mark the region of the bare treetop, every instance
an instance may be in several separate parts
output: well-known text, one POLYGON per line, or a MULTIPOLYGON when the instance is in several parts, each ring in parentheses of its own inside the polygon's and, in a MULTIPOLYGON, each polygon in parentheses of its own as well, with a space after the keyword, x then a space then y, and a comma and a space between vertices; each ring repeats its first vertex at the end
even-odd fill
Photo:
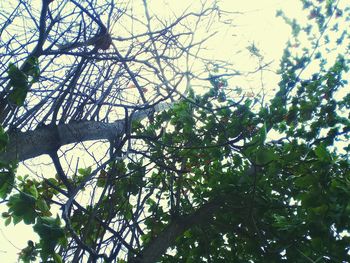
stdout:
POLYGON ((210 22, 220 13, 215 1, 205 1, 195 10, 187 10, 180 15, 173 14, 172 20, 165 16, 158 16, 150 11, 146 1, 133 2, 111 1, 52 1, 18 1, 1 4, 2 14, 0 18, 1 30, 0 41, 1 123, 6 126, 23 130, 32 129, 39 125, 54 123, 65 123, 73 121, 92 120, 108 122, 123 118, 125 109, 134 110, 150 108, 159 102, 173 100, 186 90, 189 80, 199 76, 203 71, 194 76, 192 69, 195 61, 197 66, 206 61, 201 57, 199 52, 204 41, 213 34, 209 28, 210 22), (10 62, 23 71, 34 65, 40 73, 36 78, 29 76, 31 83, 24 92, 28 92, 24 105, 20 110, 9 98, 13 89, 8 76, 8 69, 10 62), (194 33, 201 28, 201 35, 198 39, 194 33))

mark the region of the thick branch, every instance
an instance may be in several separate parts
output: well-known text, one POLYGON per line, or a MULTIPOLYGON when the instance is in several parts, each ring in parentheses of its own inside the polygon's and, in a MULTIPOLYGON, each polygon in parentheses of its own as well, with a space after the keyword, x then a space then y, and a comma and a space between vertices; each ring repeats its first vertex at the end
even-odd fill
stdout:
POLYGON ((213 218, 213 214, 219 210, 221 206, 218 201, 213 201, 206 204, 200 208, 192 214, 181 217, 175 220, 171 223, 155 238, 149 243, 137 258, 131 260, 130 262, 135 263, 152 263, 157 261, 175 241, 177 237, 181 236, 185 231, 193 226, 200 224, 206 223, 213 218))
MULTIPOLYGON (((10 141, 5 152, 0 154, 0 160, 7 161, 15 160, 22 161, 39 156, 43 154, 49 154, 57 150, 64 145, 92 140, 112 140, 123 133, 125 120, 121 120, 113 123, 107 123, 92 121, 73 122, 68 124, 51 125, 38 128, 32 131, 22 132, 15 131, 13 132, 9 132, 10 141)), ((141 110, 132 115, 132 120, 140 120, 148 116, 150 113, 168 108, 171 104, 165 103, 141 110)))
POLYGON ((61 146, 73 143, 91 140, 106 139, 112 139, 114 136, 122 131, 123 122, 110 123, 105 123, 90 121, 84 121, 86 122, 81 122, 40 127, 32 131, 24 132, 9 132, 10 141, 7 147, 7 152, 0 154, 0 159, 7 161, 14 160, 22 161, 28 159, 39 156, 43 154, 49 154, 58 150, 61 146))

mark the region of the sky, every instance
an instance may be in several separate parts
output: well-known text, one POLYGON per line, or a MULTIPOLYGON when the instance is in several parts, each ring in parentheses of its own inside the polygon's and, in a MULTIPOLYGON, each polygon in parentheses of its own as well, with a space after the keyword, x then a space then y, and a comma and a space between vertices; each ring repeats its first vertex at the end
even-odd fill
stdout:
MULTIPOLYGON (((208 40, 206 46, 207 50, 202 52, 209 58, 228 62, 232 64, 232 68, 237 69, 243 72, 251 72, 256 70, 259 63, 257 58, 250 56, 247 47, 253 44, 259 49, 263 59, 263 63, 271 63, 269 65, 272 70, 277 70, 279 66, 280 61, 285 45, 291 34, 291 30, 280 17, 276 17, 277 10, 283 10, 287 16, 294 17, 301 21, 305 21, 306 15, 302 11, 302 5, 301 1, 295 0, 247 0, 243 1, 235 0, 221 0, 218 5, 224 11, 219 23, 215 23, 211 25, 211 32, 217 31, 216 35, 208 40)), ((247 76, 243 78, 233 78, 230 84, 243 87, 247 94, 256 95, 261 89, 265 89, 268 94, 273 95, 279 81, 279 77, 275 71, 263 71, 262 82, 259 73, 247 76)), ((201 1, 182 0, 174 1, 166 0, 163 5, 159 5, 159 1, 149 1, 148 7, 156 14, 162 13, 165 17, 171 12, 178 14, 189 6, 194 7, 201 1)))
MULTIPOLYGON (((217 27, 218 34, 207 43, 207 55, 215 59, 228 60, 239 69, 251 70, 252 65, 256 65, 256 61, 250 60, 245 49, 248 45, 254 43, 261 51, 266 61, 272 61, 272 66, 277 69, 284 46, 290 35, 290 29, 281 19, 275 17, 276 11, 280 9, 284 10, 288 14, 292 14, 295 16, 300 16, 301 4, 296 0, 222 0, 220 4, 221 8, 229 12, 223 19, 227 19, 227 22, 231 22, 235 26, 217 27)), ((33 232, 31 226, 27 226, 21 223, 15 226, 11 225, 6 228, 1 221, 0 226, 0 261, 4 263, 10 263, 17 262, 18 254, 26 245, 28 238, 37 241, 37 237, 33 232)), ((171 16, 172 12, 179 12, 189 5, 195 5, 200 0, 188 0, 164 1, 164 5, 160 5, 158 0, 149 0, 149 6, 154 13, 161 14, 165 16, 171 16)), ((271 89, 275 87, 278 80, 275 74, 267 74, 264 78, 265 85, 271 89)), ((242 83, 254 91, 257 86, 261 85, 260 80, 255 77, 242 83)), ((142 0, 132 0, 135 6, 142 6, 142 0)), ((0 203, 0 212, 6 211, 6 207, 0 203)), ((20 169, 19 174, 24 171, 20 169)))

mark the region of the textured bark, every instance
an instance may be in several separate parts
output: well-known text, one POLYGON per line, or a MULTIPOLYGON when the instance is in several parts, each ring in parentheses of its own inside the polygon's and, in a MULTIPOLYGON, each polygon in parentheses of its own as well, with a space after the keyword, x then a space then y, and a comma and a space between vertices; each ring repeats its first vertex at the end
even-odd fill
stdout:
POLYGON ((155 238, 143 249, 141 253, 137 258, 130 260, 131 263, 152 263, 157 262, 162 255, 167 251, 167 249, 173 245, 177 237, 181 236, 185 231, 195 225, 198 225, 210 222, 213 217, 213 214, 221 208, 221 207, 217 201, 213 201, 204 205, 192 214, 180 217, 176 219, 172 222, 155 238))
MULTIPOLYGON (((9 132, 10 141, 5 152, 0 154, 0 160, 7 161, 15 160, 22 161, 45 154, 49 154, 57 150, 64 145, 92 140, 100 140, 104 139, 108 140, 112 140, 124 132, 124 128, 125 120, 121 120, 113 123, 106 123, 94 121, 88 121, 74 122, 66 124, 52 125, 41 127, 31 131, 23 132, 13 131, 15 132, 9 132)), ((128 121, 144 119, 152 113, 164 110, 171 107, 172 103, 161 103, 151 107, 140 110, 129 117, 128 121)))
POLYGON ((107 139, 110 140, 123 131, 124 121, 113 123, 105 123, 89 121, 81 122, 41 127, 32 131, 24 132, 9 132, 10 141, 5 152, 0 154, 0 159, 7 161, 14 160, 22 161, 58 150, 61 146, 73 143, 91 140, 107 139))

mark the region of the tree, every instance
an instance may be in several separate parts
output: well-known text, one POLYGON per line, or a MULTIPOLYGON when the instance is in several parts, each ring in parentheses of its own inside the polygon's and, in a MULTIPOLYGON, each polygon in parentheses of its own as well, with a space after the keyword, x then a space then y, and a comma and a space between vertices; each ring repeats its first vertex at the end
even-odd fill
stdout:
MULTIPOLYGON (((191 72, 190 57, 198 58, 192 49, 200 46, 201 41, 196 42, 191 28, 186 27, 186 19, 196 19, 198 27, 202 20, 220 10, 215 7, 203 7, 199 13, 188 13, 159 29, 154 29, 146 1, 144 21, 132 16, 112 1, 100 3, 73 0, 64 4, 43 0, 39 19, 31 6, 21 2, 13 13, 24 14, 28 9, 34 12, 29 18, 39 29, 33 33, 34 44, 25 37, 16 39, 20 44, 12 44, 13 38, 4 37, 12 51, 2 63, 4 70, 1 110, 2 129, 0 135, 1 164, 0 197, 4 199, 10 209, 3 215, 6 224, 24 222, 31 225, 40 238, 40 243, 29 242, 19 256, 25 263, 40 257, 43 262, 294 262, 349 262, 349 186, 350 166, 348 153, 350 96, 345 77, 348 70, 348 49, 342 50, 342 43, 350 38, 339 23, 347 23, 349 9, 339 7, 335 1, 302 1, 310 19, 303 25, 289 18, 282 12, 277 13, 291 26, 293 35, 281 60, 279 90, 269 103, 264 102, 264 97, 241 96, 239 100, 234 98, 227 77, 240 73, 236 71, 225 73, 209 71, 210 89, 203 94, 195 93, 188 80, 202 77, 191 72), (94 153, 95 162, 85 167, 78 164, 61 165, 70 152, 62 146, 92 140, 108 144, 108 155, 94 153), (57 177, 17 176, 15 159, 21 161, 47 153, 51 157, 57 177), (112 19, 120 18, 122 14, 145 27, 145 33, 132 32, 131 37, 112 37, 112 19), (8 64, 14 53, 23 66, 8 64), (183 72, 178 64, 185 55, 187 64, 183 72), (179 87, 183 80, 187 81, 185 91, 179 87), (73 5, 70 13, 65 12, 68 5, 73 5), (32 53, 21 52, 32 47, 32 53), (330 52, 336 60, 326 56, 330 52), (333 50, 335 41, 339 49, 333 50)), ((249 49, 252 55, 262 59, 257 47, 253 44, 249 49)), ((9 15, 3 31, 10 28, 13 18, 9 15)), ((237 88, 234 93, 240 95, 241 90, 237 88)))

